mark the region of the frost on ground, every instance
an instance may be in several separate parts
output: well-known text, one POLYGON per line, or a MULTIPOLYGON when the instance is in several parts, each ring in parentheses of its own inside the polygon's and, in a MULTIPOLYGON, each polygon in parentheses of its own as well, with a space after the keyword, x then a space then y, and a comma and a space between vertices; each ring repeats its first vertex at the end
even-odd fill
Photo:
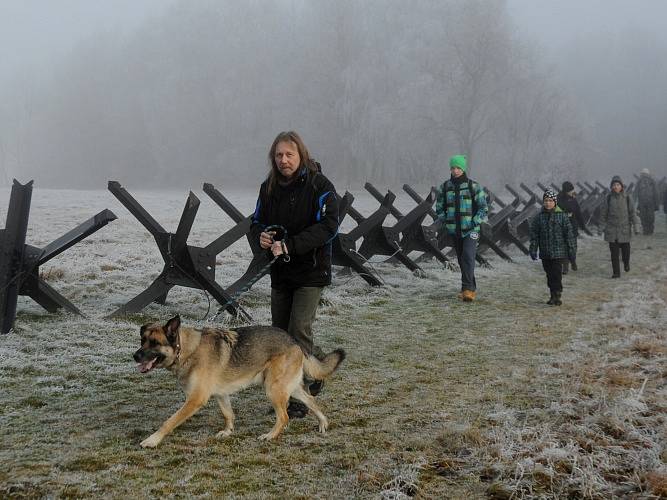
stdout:
MULTIPOLYGON (((667 493, 665 437, 666 393, 667 220, 660 213, 654 238, 639 237, 633 242, 632 271, 620 280, 611 280, 607 246, 598 236, 580 239, 580 270, 565 277, 562 308, 545 306, 548 295, 541 266, 510 248, 515 264, 490 257, 493 268, 478 270, 479 300, 471 305, 456 301, 460 277, 435 261, 424 262, 420 277, 375 255, 370 261, 386 286, 374 289, 358 276, 338 273, 325 295, 315 327, 317 341, 326 350, 344 346, 349 357, 319 398, 332 426, 322 437, 312 417, 292 422, 278 443, 262 443, 255 439, 272 425, 270 406, 261 389, 248 389, 232 399, 237 418, 235 434, 223 441, 213 438, 223 423, 215 404, 209 404, 152 452, 137 446, 183 403, 182 392, 167 372, 139 375, 130 356, 138 348, 138 326, 146 321, 163 320, 178 312, 188 324, 207 325, 218 309, 202 291, 175 287, 164 306, 153 304, 134 316, 111 321, 105 316, 142 291, 162 270, 163 262, 151 235, 107 192, 34 190, 27 243, 41 247, 106 207, 120 218, 49 262, 42 272, 45 280, 82 310, 86 317, 47 313, 28 299, 20 298, 14 332, 0 339, 0 496, 21 497, 219 496, 260 498, 291 493, 296 497, 427 498, 493 497, 498 498, 631 497, 656 498, 667 493)), ((137 192, 127 188, 167 231, 176 229, 188 193, 137 192)), ((234 224, 206 195, 196 192, 202 202, 188 244, 204 246, 234 224)), ((242 239, 217 257, 216 280, 226 287, 244 273, 251 253, 242 239)), ((268 278, 264 278, 240 299, 258 323, 270 322, 268 278)), ((244 214, 253 210, 255 192, 231 193, 219 188, 244 214)), ((368 216, 378 205, 370 197, 356 192, 355 207, 368 216)), ((213 324, 233 326, 238 322, 222 314, 213 324)), ((8 195, 0 192, 0 219, 4 220, 8 195)), ((405 213, 414 203, 399 196, 399 206, 405 213)))

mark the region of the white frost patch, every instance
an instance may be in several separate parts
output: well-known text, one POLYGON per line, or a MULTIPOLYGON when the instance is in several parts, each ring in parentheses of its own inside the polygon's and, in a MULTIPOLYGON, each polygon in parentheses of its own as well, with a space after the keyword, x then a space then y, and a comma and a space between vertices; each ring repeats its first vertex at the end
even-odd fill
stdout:
POLYGON ((428 462, 422 458, 411 464, 401 464, 396 467, 392 474, 393 478, 384 485, 380 493, 381 498, 387 500, 402 500, 414 497, 417 492, 418 486, 418 477, 421 470, 428 462))

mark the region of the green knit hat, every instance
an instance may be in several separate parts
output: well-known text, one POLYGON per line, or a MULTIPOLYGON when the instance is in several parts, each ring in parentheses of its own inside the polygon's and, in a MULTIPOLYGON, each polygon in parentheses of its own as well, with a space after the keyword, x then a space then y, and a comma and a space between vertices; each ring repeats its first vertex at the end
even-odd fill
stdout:
POLYGON ((459 168, 465 173, 467 169, 467 160, 465 155, 455 155, 451 157, 449 162, 450 168, 459 168))

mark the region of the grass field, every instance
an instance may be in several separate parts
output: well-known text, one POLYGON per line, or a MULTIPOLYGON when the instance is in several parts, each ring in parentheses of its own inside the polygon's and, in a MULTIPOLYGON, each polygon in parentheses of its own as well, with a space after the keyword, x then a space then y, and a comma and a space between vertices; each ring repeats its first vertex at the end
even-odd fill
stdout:
MULTIPOLYGON (((315 328, 317 341, 326 351, 343 346, 349 357, 319 397, 332 426, 327 434, 319 435, 315 417, 292 421, 279 441, 268 443, 255 439, 271 427, 274 417, 262 390, 253 387, 231 398, 237 417, 235 434, 225 439, 214 438, 224 421, 213 401, 151 451, 138 447, 182 403, 184 394, 165 370, 138 374, 131 356, 138 347, 138 325, 180 311, 186 324, 200 324, 208 305, 200 291, 174 290, 166 306, 152 305, 141 314, 116 322, 103 316, 140 291, 159 271, 161 262, 150 238, 138 228, 128 243, 121 228, 106 232, 52 271, 50 283, 86 312, 88 318, 48 314, 22 300, 13 333, 0 338, 0 497, 31 498, 129 497, 456 498, 656 498, 667 496, 666 434, 667 396, 667 236, 665 215, 659 214, 656 236, 634 238, 631 273, 612 281, 607 246, 599 237, 580 239, 579 271, 564 277, 563 307, 545 306, 548 295, 542 266, 517 253, 513 265, 492 258, 493 269, 478 269, 479 300, 469 305, 456 301, 460 277, 434 261, 423 264, 427 274, 422 278, 386 263, 375 264, 388 286, 370 289, 360 278, 338 277, 327 292, 315 328), (104 311, 94 308, 105 300, 104 311)), ((268 322, 268 281, 263 280, 242 300, 259 322, 268 322)))

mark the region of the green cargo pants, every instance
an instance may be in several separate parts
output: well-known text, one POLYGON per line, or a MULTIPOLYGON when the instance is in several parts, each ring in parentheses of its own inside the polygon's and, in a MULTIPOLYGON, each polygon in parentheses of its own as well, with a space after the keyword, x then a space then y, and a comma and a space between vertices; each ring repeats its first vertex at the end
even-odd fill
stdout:
POLYGON ((307 354, 314 354, 319 358, 323 357, 323 353, 319 347, 314 346, 312 327, 322 292, 323 287, 302 287, 294 289, 271 289, 271 303, 272 325, 286 330, 296 341, 307 354))

